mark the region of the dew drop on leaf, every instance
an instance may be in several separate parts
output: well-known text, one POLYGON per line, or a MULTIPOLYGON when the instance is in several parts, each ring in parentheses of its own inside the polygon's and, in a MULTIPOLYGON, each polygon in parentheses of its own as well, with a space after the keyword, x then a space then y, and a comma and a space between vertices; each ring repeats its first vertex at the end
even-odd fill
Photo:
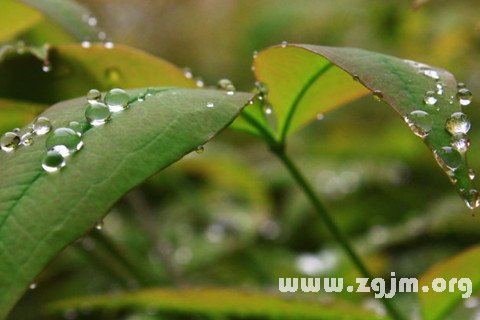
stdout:
POLYGON ((281 46, 282 48, 286 48, 288 44, 288 42, 286 41, 282 41, 281 46))
POLYGON ((32 127, 33 131, 34 134, 39 135, 44 135, 51 131, 52 126, 50 120, 46 117, 38 117, 38 118, 34 120, 32 127))
POLYGON ((430 133, 432 129, 433 121, 431 117, 427 112, 420 110, 415 110, 410 113, 405 119, 406 122, 414 133, 416 135, 422 138, 424 138, 430 133))
POLYGON ((480 206, 480 202, 479 195, 478 191, 475 189, 471 189, 468 191, 466 191, 462 193, 462 197, 464 200, 468 208, 472 209, 472 210, 480 206))
POLYGON ((32 283, 29 285, 29 289, 32 290, 36 289, 37 288, 37 284, 36 283, 32 283))
POLYGON ((56 172, 66 165, 66 163, 64 157, 58 152, 54 150, 49 150, 47 154, 43 160, 42 164, 42 168, 46 171, 50 173, 56 172))
POLYGON ((95 89, 92 89, 88 91, 87 96, 87 101, 90 102, 99 102, 101 99, 101 92, 99 90, 95 89))
POLYGON ((100 230, 102 230, 104 225, 104 224, 103 220, 99 220, 95 225, 95 229, 100 230))
POLYGON ((77 151, 81 149, 83 145, 83 141, 81 139, 78 135, 77 132, 70 128, 57 128, 49 135, 46 141, 46 146, 47 150, 53 150, 58 152, 64 157, 66 157, 77 151))
POLYGON ((470 104, 473 98, 471 91, 466 88, 460 88, 457 93, 457 98, 459 102, 462 106, 466 106, 470 104))
POLYGON ((230 80, 226 79, 222 79, 218 81, 217 86, 220 89, 224 90, 229 95, 233 95, 235 92, 235 87, 230 80))
POLYGON ((437 103, 437 99, 434 91, 427 91, 425 94, 424 99, 424 103, 427 105, 435 105, 437 103))
POLYGON ((112 112, 118 112, 122 111, 127 108, 130 98, 130 97, 127 92, 121 89, 116 88, 111 90, 105 95, 104 101, 105 103, 108 107, 111 113, 112 112))
POLYGON ((211 108, 215 107, 214 106, 214 103, 212 102, 207 102, 206 107, 211 108))
POLYGON ((34 135, 32 131, 26 131, 21 137, 21 144, 24 146, 29 146, 33 144, 33 141, 34 135))
POLYGON ((445 171, 456 170, 462 163, 462 158, 459 152, 454 149, 451 147, 446 146, 434 151, 434 155, 437 162, 445 171))
POLYGON ((465 153, 468 149, 470 146, 470 142, 468 138, 465 134, 459 133, 461 134, 457 134, 453 135, 451 142, 451 146, 456 150, 461 153, 465 153))
POLYGON ((383 95, 382 91, 378 90, 374 90, 373 92, 373 96, 374 100, 379 101, 381 101, 383 97, 383 95))
POLYGON ((76 132, 79 137, 81 137, 83 134, 85 130, 86 125, 85 123, 83 124, 76 121, 73 121, 69 123, 68 127, 76 132))
POLYGON ((21 141, 21 140, 17 133, 11 132, 6 132, 0 139, 0 147, 2 151, 9 152, 14 151, 19 145, 21 141))
POLYGON ((95 102, 93 103, 88 103, 85 110, 85 116, 87 120, 91 125, 95 126, 99 126, 104 124, 109 120, 111 116, 111 112, 108 106, 103 103, 99 102, 95 102))
POLYGON ((91 47, 92 45, 92 43, 90 41, 86 40, 85 40, 81 42, 81 46, 84 48, 86 48, 86 49, 91 47))
POLYGON ((192 79, 193 75, 192 70, 190 68, 186 67, 183 69, 183 73, 186 78, 191 79, 192 79))
POLYGON ((454 113, 447 119, 445 128, 449 133, 453 135, 460 134, 466 134, 470 129, 471 125, 468 119, 467 115, 461 112, 457 112, 455 113, 454 113))
POLYGON ((468 171, 468 175, 470 180, 474 180, 476 176, 475 171, 473 169, 469 169, 468 171))
POLYGON ((198 154, 200 154, 204 152, 204 147, 205 146, 201 145, 199 146, 195 149, 195 152, 198 154))

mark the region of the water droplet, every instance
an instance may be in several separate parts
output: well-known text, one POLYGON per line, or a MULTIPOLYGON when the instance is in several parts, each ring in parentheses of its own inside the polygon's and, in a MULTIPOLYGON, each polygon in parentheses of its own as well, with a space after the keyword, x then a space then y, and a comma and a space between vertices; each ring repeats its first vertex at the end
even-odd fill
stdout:
POLYGON ((127 108, 130 98, 130 97, 127 92, 121 89, 116 88, 111 90, 105 95, 104 101, 107 105, 109 108, 111 112, 117 112, 122 111, 126 108, 127 108))
POLYGON ((457 90, 463 88, 464 88, 466 87, 465 83, 459 82, 457 85, 457 90))
POLYGON ((437 103, 437 99, 434 91, 427 91, 425 94, 424 99, 424 103, 431 106, 436 104, 437 103))
POLYGON ((358 82, 359 80, 360 82, 360 77, 359 76, 355 74, 355 75, 352 76, 352 78, 353 80, 358 82))
POLYGON ((39 135, 44 135, 51 131, 52 126, 50 120, 46 117, 38 117, 38 118, 34 120, 32 127, 34 134, 39 135))
POLYGON ((49 135, 46 141, 46 146, 48 150, 53 150, 57 152, 64 157, 66 157, 77 151, 81 149, 83 145, 83 142, 77 133, 77 132, 70 128, 57 128, 49 135))
POLYGON ((90 41, 86 40, 85 40, 81 42, 81 46, 84 48, 89 48, 93 45, 92 44, 90 41))
POLYGON ((442 95, 444 91, 444 85, 441 83, 436 83, 436 94, 438 95, 442 95))
POLYGON ((468 119, 467 115, 461 112, 457 112, 455 113, 454 113, 447 119, 446 123, 446 127, 445 127, 448 132, 453 135, 458 134, 466 134, 470 129, 471 125, 468 119))
POLYGON ((373 92, 373 96, 374 100, 379 101, 381 101, 383 97, 383 95, 382 91, 378 90, 374 90, 373 92))
POLYGON ((114 47, 114 43, 111 41, 107 41, 104 43, 104 47, 107 49, 113 49, 114 47))
POLYGON ((461 105, 464 106, 468 106, 471 102, 473 98, 471 91, 465 88, 460 88, 457 93, 457 98, 461 105))
POLYGON ((96 26, 98 21, 97 21, 96 17, 92 16, 90 16, 87 20, 88 25, 93 27, 96 26))
POLYGON ((468 175, 470 180, 474 180, 476 176, 475 172, 474 170, 470 168, 468 171, 468 175))
POLYGON ((223 89, 228 95, 232 95, 234 94, 236 89, 235 88, 231 81, 227 79, 222 79, 218 81, 217 86, 219 89, 223 89))
POLYGON ((322 113, 318 113, 316 116, 316 119, 319 120, 323 120, 325 117, 326 116, 322 113))
POLYGON ((196 77, 195 80, 196 86, 201 88, 202 86, 203 88, 205 84, 202 78, 200 77, 196 77))
POLYGON ((100 31, 97 36, 100 41, 102 41, 106 40, 107 36, 106 32, 102 31, 100 31))
POLYGON ((36 283, 32 283, 29 285, 29 289, 32 290, 36 289, 37 285, 36 283))
POLYGON ((103 228, 104 223, 103 220, 99 220, 95 225, 95 229, 100 230, 104 229, 103 228))
POLYGON ((58 152, 54 150, 50 150, 45 157, 42 164, 42 168, 49 173, 56 172, 66 165, 66 163, 64 157, 58 152))
POLYGON ((68 127, 76 132, 79 137, 81 137, 86 129, 87 128, 85 128, 87 124, 85 123, 80 123, 76 121, 73 121, 69 123, 68 127))
POLYGON ((103 103, 99 102, 95 102, 93 103, 89 103, 86 108, 85 112, 85 116, 87 120, 91 125, 95 126, 99 126, 104 124, 110 119, 111 115, 110 108, 103 103))
POLYGON ((462 196, 468 208, 472 209, 472 210, 480 206, 480 202, 479 195, 478 191, 476 189, 472 189, 468 191, 463 193, 462 196))
POLYGON ((264 108, 264 113, 267 115, 271 115, 273 113, 273 109, 268 105, 265 105, 264 108))
POLYGON ((42 71, 46 73, 50 72, 52 68, 50 63, 47 61, 45 61, 42 66, 42 71))
POLYGON ((212 102, 207 102, 206 106, 209 108, 213 108, 214 107, 214 103, 212 102))
POLYGON ((424 75, 435 80, 438 80, 440 78, 438 72, 434 70, 428 69, 424 70, 419 71, 424 75))
POLYGON ((200 154, 204 152, 204 147, 205 146, 201 145, 199 146, 195 149, 195 152, 198 154, 200 154))
POLYGON ((12 131, 12 132, 17 133, 21 132, 20 131, 20 128, 14 128, 12 131))
POLYGON ((258 51, 253 51, 253 59, 256 59, 258 56, 258 51))
POLYGON ((468 138, 465 134, 457 134, 453 136, 451 142, 451 146, 459 152, 461 153, 465 153, 468 149, 470 146, 470 142, 468 138))
POLYGON ((420 110, 415 110, 408 115, 405 119, 406 122, 414 133, 419 137, 424 138, 430 133, 432 129, 433 121, 431 117, 427 112, 420 110))
POLYGON ((0 139, 0 149, 6 152, 10 152, 16 149, 20 143, 22 141, 21 140, 17 133, 11 132, 6 132, 0 139))
POLYGON ((255 84, 255 88, 257 92, 260 96, 263 100, 264 99, 267 97, 268 93, 268 86, 264 83, 260 81, 256 81, 255 84))
POLYGON ((288 44, 288 42, 287 41, 283 41, 281 44, 282 49, 283 48, 286 48, 288 44))
POLYGON ((455 170, 462 164, 462 158, 459 152, 454 149, 446 146, 434 151, 434 154, 435 158, 440 166, 446 171, 455 170))
POLYGON ((187 67, 183 69, 183 73, 186 78, 191 79, 193 76, 192 70, 189 68, 187 67))
POLYGON ((90 102, 99 102, 101 99, 101 92, 99 90, 95 89, 92 89, 88 91, 87 96, 87 101, 90 102))
POLYGON ((29 146, 33 144, 34 133, 31 131, 26 131, 21 137, 21 144, 25 146, 29 146))

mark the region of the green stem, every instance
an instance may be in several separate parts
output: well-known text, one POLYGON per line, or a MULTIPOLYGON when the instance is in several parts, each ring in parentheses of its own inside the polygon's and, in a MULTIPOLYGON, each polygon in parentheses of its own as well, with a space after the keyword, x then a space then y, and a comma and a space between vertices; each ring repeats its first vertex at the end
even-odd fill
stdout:
MULTIPOLYGON (((316 195, 311 185, 307 181, 301 172, 287 155, 282 147, 271 148, 287 169, 293 178, 305 194, 317 213, 326 225, 328 229, 348 256, 352 262, 361 273, 363 277, 371 279, 373 278, 370 272, 350 243, 348 239, 338 227, 329 213, 316 195)), ((398 320, 403 319, 402 315, 395 308, 388 298, 382 298, 382 302, 392 318, 398 320)))

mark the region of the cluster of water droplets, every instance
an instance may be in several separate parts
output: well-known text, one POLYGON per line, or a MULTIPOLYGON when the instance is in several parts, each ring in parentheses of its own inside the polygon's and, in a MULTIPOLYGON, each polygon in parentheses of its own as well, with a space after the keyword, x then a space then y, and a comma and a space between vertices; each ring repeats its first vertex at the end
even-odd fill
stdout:
POLYGON ((12 152, 21 147, 27 147, 32 145, 34 140, 34 136, 41 136, 46 134, 50 132, 52 127, 49 119, 45 117, 38 117, 29 125, 25 129, 21 129, 17 128, 10 132, 6 132, 0 139, 0 149, 7 153, 12 152))
POLYGON ((183 72, 184 76, 188 79, 192 79, 194 80, 197 87, 202 88, 205 86, 205 83, 202 77, 198 76, 194 76, 192 71, 190 68, 186 67, 183 70, 183 72))
MULTIPOLYGON (((467 134, 471 126, 470 122, 466 114, 462 112, 454 112, 448 118, 445 123, 444 128, 451 135, 450 145, 443 146, 433 151, 436 160, 440 166, 449 176, 453 183, 457 182, 455 175, 456 170, 460 168, 465 158, 465 154, 471 146, 467 134)), ((446 86, 442 81, 440 73, 428 65, 408 60, 404 61, 416 69, 418 73, 433 80, 434 84, 431 90, 426 91, 423 98, 424 110, 415 110, 405 116, 405 120, 415 134, 424 139, 432 132, 433 120, 431 114, 440 111, 439 103, 440 99, 445 93, 446 86)), ((468 106, 471 102, 473 97, 471 93, 462 82, 457 85, 457 91, 455 96, 445 97, 449 104, 458 103, 461 107, 468 106)), ((466 190, 462 189, 460 191, 464 200, 469 208, 473 209, 480 206, 479 192, 475 189, 466 190)), ((475 178, 475 174, 473 170, 469 168, 468 175, 471 181, 475 178)))

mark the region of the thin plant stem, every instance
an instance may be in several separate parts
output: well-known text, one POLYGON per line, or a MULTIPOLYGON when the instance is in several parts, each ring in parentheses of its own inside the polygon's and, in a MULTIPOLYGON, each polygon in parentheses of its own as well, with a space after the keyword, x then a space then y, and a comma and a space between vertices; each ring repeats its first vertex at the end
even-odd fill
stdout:
MULTIPOLYGON (((315 210, 327 227, 330 232, 359 271, 363 277, 371 279, 374 278, 367 267, 356 252, 346 236, 339 228, 314 191, 312 187, 297 167, 284 151, 284 148, 279 147, 277 148, 272 148, 272 152, 277 155, 277 156, 289 172, 315 209, 315 210)), ((393 319, 400 320, 404 318, 394 306, 388 298, 382 298, 381 300, 389 314, 393 319)))

